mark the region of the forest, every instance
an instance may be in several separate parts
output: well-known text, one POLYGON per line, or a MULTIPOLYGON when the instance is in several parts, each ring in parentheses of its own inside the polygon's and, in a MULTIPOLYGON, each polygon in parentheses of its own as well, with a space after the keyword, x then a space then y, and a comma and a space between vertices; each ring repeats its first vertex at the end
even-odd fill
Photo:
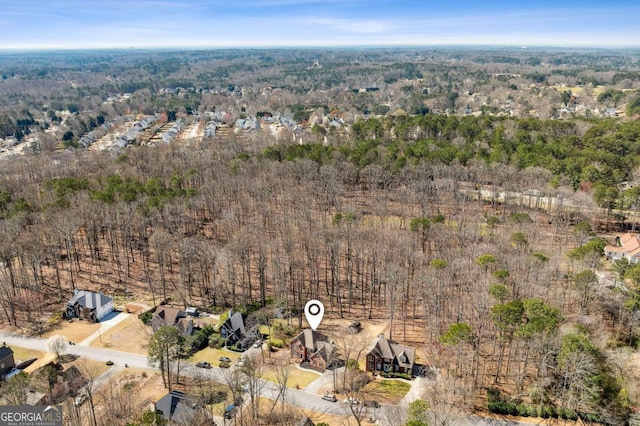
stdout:
MULTIPOLYGON (((348 130, 331 132, 316 129, 305 144, 258 134, 249 142, 233 135, 211 139, 197 147, 172 144, 155 147, 133 146, 118 154, 75 149, 35 150, 0 162, 0 324, 42 332, 76 288, 105 291, 127 300, 144 297, 214 311, 252 305, 282 307, 302 325, 302 308, 311 297, 324 301, 328 317, 389 320, 391 338, 420 348, 428 357, 422 361, 447 379, 448 393, 423 396, 433 412, 486 412, 590 421, 611 425, 636 424, 640 390, 636 365, 640 304, 640 270, 634 265, 604 260, 604 244, 613 237, 600 231, 635 229, 640 198, 637 183, 640 126, 634 117, 517 117, 487 114, 472 116, 430 108, 426 112, 354 117, 348 130), (532 191, 569 200, 565 208, 545 209, 473 197, 482 187, 521 193, 532 191)), ((537 60, 510 54, 518 60, 483 54, 479 65, 535 67, 537 60)), ((253 73, 253 61, 278 62, 281 52, 247 52, 245 68, 234 65, 232 73, 253 73)), ((149 60, 149 73, 175 72, 167 63, 149 60)), ((80 106, 78 114, 111 117, 116 111, 89 110, 90 104, 80 106)), ((126 108, 141 115, 150 105, 129 101, 126 108)), ((251 104, 246 110, 273 111, 281 107, 251 104)), ((585 54, 563 55, 565 61, 586 61, 585 54)), ((207 101, 229 101, 229 93, 207 101)), ((193 100, 186 94, 181 112, 193 100)), ((158 99, 142 89, 150 103, 158 99)), ((237 89, 243 82, 228 79, 237 89)))

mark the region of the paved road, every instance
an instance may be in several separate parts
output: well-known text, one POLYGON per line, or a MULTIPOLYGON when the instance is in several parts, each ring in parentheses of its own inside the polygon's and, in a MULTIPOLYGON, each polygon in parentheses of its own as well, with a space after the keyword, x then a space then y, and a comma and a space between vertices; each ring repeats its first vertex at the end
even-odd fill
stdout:
MULTIPOLYGON (((147 356, 82 345, 70 345, 65 353, 72 354, 91 360, 105 362, 109 360, 113 361, 115 365, 108 375, 97 380, 101 382, 121 368, 126 364, 130 367, 155 370, 159 370, 155 367, 148 366, 147 356)), ((287 388, 286 397, 286 402, 299 407, 313 411, 337 415, 347 416, 351 415, 349 407, 341 402, 331 402, 323 400, 320 395, 307 391, 287 388)), ((10 346, 13 345, 25 348, 47 352, 47 339, 28 337, 22 335, 0 332, 0 340, 10 346)), ((181 367, 181 374, 192 376, 203 376, 220 383, 225 383, 225 370, 215 367, 208 369, 196 368, 194 363, 183 363, 181 367)), ((531 426, 531 423, 522 423, 510 421, 488 419, 470 415, 465 425, 498 426, 531 426)), ((277 397, 278 389, 275 383, 263 380, 262 396, 273 400, 277 397)), ((246 352, 245 356, 259 356, 261 350, 253 348, 246 352)), ((425 383, 414 384, 412 381, 412 388, 420 389, 425 383)), ((384 404, 379 410, 386 410, 384 404)), ((417 394, 408 398, 413 400, 417 394)))

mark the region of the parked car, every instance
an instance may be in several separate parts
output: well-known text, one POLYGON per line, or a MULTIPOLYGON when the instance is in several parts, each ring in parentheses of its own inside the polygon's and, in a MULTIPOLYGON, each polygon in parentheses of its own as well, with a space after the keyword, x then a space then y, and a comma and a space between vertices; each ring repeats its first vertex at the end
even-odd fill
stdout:
POLYGON ((223 414, 224 419, 232 419, 235 411, 235 405, 233 404, 231 404, 225 408, 225 409, 224 416, 223 414))
POLYGON ((231 363, 231 359, 229 357, 223 356, 219 358, 219 361, 222 362, 231 363))
POLYGON ((219 367, 222 368, 229 368, 231 367, 231 363, 230 362, 226 362, 222 361, 219 363, 219 367))
POLYGON ((262 346, 262 342, 263 341, 259 340, 255 342, 253 346, 255 348, 261 348, 262 346))
POLYGON ((197 362, 196 365, 196 367, 209 369, 212 368, 211 364, 208 362, 197 362))
POLYGON ((376 408, 376 409, 380 408, 380 405, 378 401, 374 400, 365 400, 363 403, 364 406, 372 408, 376 408))
POLYGON ((327 393, 322 396, 322 399, 327 401, 336 402, 337 400, 336 396, 333 394, 327 393))
POLYGON ((347 397, 343 402, 346 404, 354 405, 358 405, 361 403, 356 398, 352 397, 347 397))

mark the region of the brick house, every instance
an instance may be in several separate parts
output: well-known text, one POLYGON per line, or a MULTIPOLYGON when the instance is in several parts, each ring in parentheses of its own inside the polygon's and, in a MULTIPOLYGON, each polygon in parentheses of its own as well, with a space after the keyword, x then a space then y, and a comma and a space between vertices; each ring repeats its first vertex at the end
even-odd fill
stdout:
POLYGON ((295 361, 301 363, 307 363, 316 370, 325 371, 328 366, 332 362, 335 355, 335 347, 326 336, 311 329, 306 329, 293 339, 290 344, 291 352, 291 358, 295 361))
POLYGON ((412 374, 415 361, 415 348, 401 345, 391 340, 385 338, 381 333, 372 343, 366 355, 366 371, 374 373, 379 372, 388 372, 412 374))

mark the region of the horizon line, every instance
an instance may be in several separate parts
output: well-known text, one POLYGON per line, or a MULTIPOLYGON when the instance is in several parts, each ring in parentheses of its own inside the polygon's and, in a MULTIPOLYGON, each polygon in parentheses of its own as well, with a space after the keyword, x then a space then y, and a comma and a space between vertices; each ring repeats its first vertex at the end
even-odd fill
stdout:
POLYGON ((640 49, 640 44, 629 45, 625 44, 595 44, 591 45, 575 44, 558 45, 552 44, 525 44, 491 43, 478 44, 468 43, 417 44, 411 43, 402 44, 331 44, 321 45, 317 44, 301 45, 282 45, 278 44, 268 45, 212 45, 208 46, 200 45, 187 45, 165 46, 161 45, 145 46, 98 46, 88 47, 48 46, 31 46, 27 47, 7 46, 0 46, 0 52, 23 52, 46 51, 64 51, 131 50, 232 50, 253 49, 257 50, 280 49, 386 49, 399 48, 403 49, 416 48, 507 48, 524 50, 529 49, 568 49, 575 50, 586 49, 619 50, 640 49))

